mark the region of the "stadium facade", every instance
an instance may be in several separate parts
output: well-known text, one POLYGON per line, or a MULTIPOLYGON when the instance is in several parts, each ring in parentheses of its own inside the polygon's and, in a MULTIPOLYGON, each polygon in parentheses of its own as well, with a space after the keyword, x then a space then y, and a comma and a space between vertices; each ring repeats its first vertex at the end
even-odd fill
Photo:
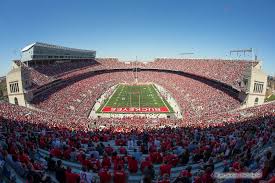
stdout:
MULTIPOLYGON (((59 64, 64 64, 73 63, 76 65, 81 62, 81 64, 93 60, 96 62, 96 51, 71 48, 42 43, 36 43, 29 45, 22 49, 22 55, 21 60, 13 61, 11 70, 7 75, 7 86, 9 102, 16 105, 31 107, 30 102, 37 96, 62 82, 66 82, 66 79, 61 79, 55 75, 53 77, 41 74, 43 70, 37 71, 36 67, 40 65, 56 65, 57 69, 59 64), (36 83, 34 83, 30 78, 36 79, 36 83), (45 84, 41 84, 45 80, 46 80, 45 84), (37 88, 33 86, 38 85, 37 88)), ((251 62, 251 66, 245 73, 242 81, 238 81, 242 87, 241 91, 227 84, 225 84, 235 92, 242 103, 242 108, 263 104, 264 102, 267 84, 267 76, 262 69, 262 62, 254 60, 246 62, 251 62)), ((207 62, 207 60, 201 60, 201 62, 207 62)), ((223 84, 223 81, 217 81, 223 84)), ((146 69, 142 67, 138 69, 146 69)), ((238 63, 238 60, 234 61, 238 63)), ((211 81, 211 78, 207 79, 211 81)))
POLYGON ((96 51, 92 50, 87 50, 81 49, 71 48, 60 46, 49 44, 37 42, 27 46, 21 50, 22 54, 21 61, 24 62, 29 63, 33 63, 36 61, 45 61, 56 60, 60 61, 64 60, 85 59, 94 59, 96 55, 96 51))
MULTIPOLYGON (((33 74, 36 78, 35 70, 29 70, 33 67, 41 65, 55 65, 67 63, 76 63, 81 60, 82 61, 89 61, 95 59, 96 55, 96 51, 92 50, 79 49, 49 44, 37 42, 24 47, 21 51, 21 60, 14 60, 12 63, 12 67, 11 71, 7 75, 7 80, 6 78, 9 102, 13 104, 17 104, 21 106, 29 106, 28 104, 35 96, 35 94, 47 89, 48 88, 57 84, 59 80, 53 79, 55 81, 51 85, 33 89, 32 88, 31 78, 33 74)), ((38 82, 42 78, 36 77, 38 82)))
POLYGON ((244 101, 242 106, 243 108, 248 107, 254 106, 256 105, 260 105, 264 103, 265 99, 266 90, 267 86, 267 75, 263 72, 262 68, 262 64, 260 61, 258 64, 250 68, 246 74, 244 78, 245 93, 246 97, 245 101, 244 101))

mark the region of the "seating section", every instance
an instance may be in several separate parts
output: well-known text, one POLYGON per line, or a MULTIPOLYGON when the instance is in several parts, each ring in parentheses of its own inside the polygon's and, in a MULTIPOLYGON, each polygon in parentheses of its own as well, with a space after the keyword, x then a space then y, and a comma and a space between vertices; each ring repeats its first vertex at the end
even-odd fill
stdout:
POLYGON ((100 58, 95 60, 82 60, 77 62, 35 66, 30 67, 20 62, 15 62, 22 67, 25 77, 30 78, 32 82, 32 89, 49 83, 57 79, 66 81, 55 87, 50 88, 32 101, 32 109, 6 103, 0 101, 0 183, 4 177, 5 181, 49 182, 72 183, 100 182, 104 183, 113 182, 117 183, 130 182, 156 182, 160 183, 179 182, 210 182, 224 182, 216 178, 213 173, 234 173, 263 171, 258 180, 269 181, 275 173, 275 154, 274 150, 275 138, 275 102, 240 110, 241 103, 220 86, 175 74, 164 72, 146 71, 142 70, 135 75, 132 71, 104 72, 93 72, 102 70, 115 69, 130 69, 136 67, 149 69, 176 70, 223 82, 241 90, 243 77, 248 68, 258 63, 245 61, 178 59, 158 59, 150 63, 124 63, 115 58, 100 58), (131 83, 135 81, 137 75, 139 82, 152 82, 163 86, 174 98, 180 107, 183 114, 183 119, 147 119, 143 117, 135 118, 111 118, 87 119, 91 108, 100 96, 109 88, 119 83, 131 83))
POLYGON ((153 82, 158 84, 162 86, 168 90, 176 100, 180 106, 183 113, 184 118, 187 119, 200 118, 200 117, 228 111, 240 107, 240 102, 236 99, 230 96, 226 93, 221 90, 223 89, 218 87, 214 88, 207 83, 203 83, 190 78, 185 77, 175 74, 169 74, 161 72, 147 72, 140 72, 138 76, 140 82, 153 82))
POLYGON ((248 69, 253 65, 254 66, 258 63, 256 62, 249 61, 233 60, 235 61, 229 60, 207 59, 167 59, 163 58, 163 59, 159 58, 149 64, 147 67, 161 69, 175 70, 182 71, 204 77, 222 82, 235 87, 236 88, 241 89, 242 85, 243 78, 248 69))
MULTIPOLYGON (((222 91, 222 89, 214 88, 206 83, 204 83, 189 78, 174 74, 144 71, 138 73, 138 78, 140 82, 153 82, 166 88, 177 101, 182 109, 183 113, 185 119, 198 118, 207 115, 229 111, 240 107, 240 102, 222 91)), ((117 72, 113 73, 107 73, 93 76, 88 78, 78 79, 81 81, 70 80, 66 82, 66 86, 54 88, 33 100, 33 104, 38 108, 46 111, 53 112, 64 115, 72 114, 87 117, 93 103, 91 101, 95 102, 107 89, 116 84, 124 82, 134 82, 135 80, 132 72, 117 72)))
POLYGON ((46 111, 53 112, 64 115, 72 114, 73 115, 77 114, 79 116, 87 117, 91 108, 99 97, 109 88, 114 85, 122 82, 126 82, 133 81, 133 74, 130 72, 119 72, 121 73, 116 73, 108 74, 110 73, 96 75, 86 78, 80 79, 78 78, 77 82, 73 79, 66 82, 66 86, 62 86, 52 89, 36 98, 33 102, 34 106, 38 108, 46 111))
POLYGON ((136 67, 150 69, 156 69, 173 70, 182 71, 187 73, 192 74, 219 81, 234 87, 240 90, 244 90, 244 85, 243 80, 246 73, 250 67, 258 64, 258 62, 235 60, 234 61, 230 60, 206 59, 174 59, 156 58, 153 62, 149 62, 145 64, 141 62, 128 62, 128 63, 119 61, 117 58, 98 58, 95 60, 80 60, 71 62, 63 63, 59 63, 57 62, 53 64, 43 65, 38 65, 30 67, 31 74, 29 74, 34 81, 35 84, 40 86, 45 84, 53 78, 63 78, 63 79, 80 74, 95 70, 114 69, 128 69, 136 67), (41 78, 41 83, 37 82, 41 78))
POLYGON ((94 130, 89 132, 81 124, 81 120, 78 124, 72 120, 62 119, 52 115, 5 103, 0 104, 1 135, 0 158, 15 171, 17 176, 34 182, 46 177, 62 182, 75 174, 76 179, 82 179, 84 174, 99 180, 105 179, 114 179, 115 183, 119 177, 123 180, 127 178, 130 182, 138 182, 142 179, 153 179, 159 182, 166 180, 171 182, 176 179, 205 180, 214 181, 210 174, 214 171, 222 172, 227 171, 254 171, 259 169, 263 171, 263 180, 269 180, 274 168, 267 167, 274 159, 274 154, 268 149, 274 145, 275 137, 273 132, 275 127, 275 102, 235 112, 230 115, 224 115, 224 121, 219 127, 211 128, 215 124, 211 121, 204 121, 209 124, 193 127, 186 124, 185 127, 141 130, 133 129, 127 133, 119 130, 125 126, 135 124, 135 120, 130 120, 126 123, 111 127, 103 130, 94 130))
POLYGON ((35 69, 31 67, 29 67, 23 63, 21 63, 21 66, 24 79, 25 77, 30 82, 30 86, 27 88, 24 89, 34 89, 40 86, 42 86, 51 82, 55 80, 55 78, 50 76, 44 75, 46 74, 41 73, 35 69))

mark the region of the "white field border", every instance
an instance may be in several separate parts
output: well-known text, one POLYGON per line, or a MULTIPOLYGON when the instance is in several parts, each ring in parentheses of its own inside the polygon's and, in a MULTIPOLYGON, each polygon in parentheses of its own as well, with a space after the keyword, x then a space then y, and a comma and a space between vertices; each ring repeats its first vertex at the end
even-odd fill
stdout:
POLYGON ((109 102, 110 100, 116 92, 121 85, 122 84, 118 84, 118 86, 109 97, 107 101, 101 109, 101 112, 104 113, 102 110, 104 109, 109 102))
POLYGON ((157 93, 158 95, 161 99, 163 103, 168 110, 168 114, 169 113, 171 112, 169 108, 169 106, 168 108, 162 97, 160 94, 160 93, 157 89, 153 83, 151 84, 153 88, 157 93))

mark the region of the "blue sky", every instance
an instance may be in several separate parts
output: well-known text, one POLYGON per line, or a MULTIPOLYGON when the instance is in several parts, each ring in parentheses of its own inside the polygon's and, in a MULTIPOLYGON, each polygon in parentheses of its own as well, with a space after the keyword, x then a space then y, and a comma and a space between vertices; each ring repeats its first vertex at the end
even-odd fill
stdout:
POLYGON ((0 76, 5 75, 10 67, 11 59, 20 58, 20 49, 29 44, 38 41, 72 47, 96 50, 99 57, 117 57, 124 60, 133 60, 137 55, 140 60, 148 60, 158 57, 180 57, 179 52, 194 52, 193 57, 214 58, 227 58, 230 49, 241 48, 255 48, 259 58, 263 60, 264 70, 269 74, 275 75, 275 0, 192 0, 188 1, 182 0, 61 0, 0 0, 0 76))

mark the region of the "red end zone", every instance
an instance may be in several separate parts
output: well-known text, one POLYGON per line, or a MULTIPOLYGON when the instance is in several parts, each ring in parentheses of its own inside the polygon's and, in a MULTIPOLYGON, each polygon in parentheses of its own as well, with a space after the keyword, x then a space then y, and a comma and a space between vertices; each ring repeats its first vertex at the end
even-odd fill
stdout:
POLYGON ((169 109, 166 107, 161 107, 157 108, 157 107, 152 108, 152 107, 121 107, 118 108, 114 107, 104 107, 102 110, 102 112, 111 113, 164 113, 169 112, 169 109))

